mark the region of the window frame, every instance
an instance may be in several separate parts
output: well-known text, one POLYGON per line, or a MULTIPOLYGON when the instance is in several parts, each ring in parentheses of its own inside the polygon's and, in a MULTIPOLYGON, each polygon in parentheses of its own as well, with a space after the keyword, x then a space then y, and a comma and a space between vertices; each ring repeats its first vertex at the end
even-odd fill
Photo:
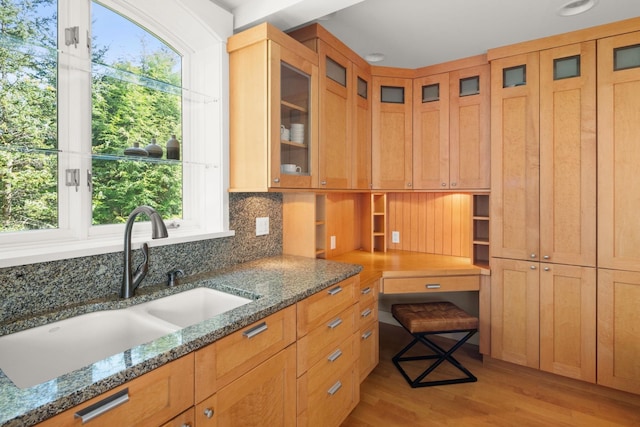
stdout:
MULTIPOLYGON (((182 55, 183 75, 183 140, 195 142, 181 145, 183 164, 183 220, 167 221, 169 239, 151 240, 149 222, 137 223, 133 230, 133 248, 139 247, 145 241, 152 247, 235 235, 229 228, 228 190, 229 186, 228 77, 228 55, 226 51, 226 40, 233 32, 233 18, 231 14, 208 0, 173 0, 159 9, 155 0, 96 0, 101 4, 125 16, 165 41, 182 55)), ((91 221, 92 194, 89 190, 87 172, 91 170, 91 143, 82 146, 82 141, 91 141, 91 79, 89 30, 91 0, 58 0, 58 40, 63 41, 65 27, 79 26, 80 42, 77 46, 58 43, 58 147, 59 151, 58 188, 59 227, 54 230, 33 230, 0 234, 0 267, 5 267, 123 251, 124 224, 92 226, 91 221), (65 169, 80 169, 80 188, 65 187, 65 169)))

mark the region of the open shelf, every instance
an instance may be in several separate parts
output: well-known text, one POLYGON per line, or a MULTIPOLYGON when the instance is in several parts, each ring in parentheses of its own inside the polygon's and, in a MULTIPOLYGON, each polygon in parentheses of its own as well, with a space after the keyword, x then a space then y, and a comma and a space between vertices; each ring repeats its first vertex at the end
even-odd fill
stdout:
POLYGON ((474 194, 472 200, 473 205, 472 208, 472 248, 471 252, 473 264, 483 267, 488 267, 490 258, 490 221, 489 194, 474 194))

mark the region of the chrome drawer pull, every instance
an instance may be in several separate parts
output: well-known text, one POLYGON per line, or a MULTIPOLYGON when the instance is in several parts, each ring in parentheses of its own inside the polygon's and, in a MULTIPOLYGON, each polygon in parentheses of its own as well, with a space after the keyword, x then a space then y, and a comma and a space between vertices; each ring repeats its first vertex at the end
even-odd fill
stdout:
POLYGON ((343 322, 342 319, 338 318, 334 320, 327 325, 330 329, 333 329, 339 326, 343 322))
POLYGON ((254 337, 267 330, 268 328, 266 322, 262 322, 262 323, 244 332, 243 333, 243 334, 246 338, 250 339, 254 337))
POLYGON ((373 333, 374 332, 370 330, 368 331, 363 334, 362 335, 362 339, 365 340, 369 338, 373 333))
POLYGON ((330 395, 334 395, 342 386, 342 382, 338 381, 328 390, 328 394, 330 395))
POLYGON ((342 291, 343 290, 341 286, 336 286, 336 287, 329 290, 328 289, 328 294, 331 295, 335 295, 342 291))
POLYGON ((373 311, 369 308, 365 309, 361 314, 361 318, 362 316, 363 318, 369 316, 372 312, 373 311))
POLYGON ((336 360, 343 354, 341 350, 339 349, 338 349, 328 357, 328 361, 333 362, 336 360))
POLYGON ((371 292, 371 288, 369 287, 366 288, 361 290, 361 294, 365 295, 370 293, 371 292))
POLYGON ((126 388, 110 396, 75 413, 73 418, 80 418, 82 423, 83 424, 107 412, 116 407, 129 401, 128 388, 126 388))
POLYGON ((426 287, 428 289, 438 289, 442 286, 439 284, 427 284, 426 287))

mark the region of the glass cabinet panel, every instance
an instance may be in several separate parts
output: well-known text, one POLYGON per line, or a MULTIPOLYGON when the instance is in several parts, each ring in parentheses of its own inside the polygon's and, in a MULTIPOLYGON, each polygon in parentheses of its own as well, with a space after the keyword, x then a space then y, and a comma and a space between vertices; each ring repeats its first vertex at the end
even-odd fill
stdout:
POLYGON ((381 101, 385 103, 397 103, 404 104, 404 87, 382 86, 381 89, 381 101))
POLYGON ((505 88, 519 86, 526 84, 526 65, 515 66, 517 67, 505 68, 503 71, 503 87, 505 88))
POLYGON ((459 96, 463 97, 464 96, 476 95, 480 93, 480 85, 479 87, 480 80, 480 76, 474 76, 472 77, 464 78, 460 79, 459 84, 459 96))
POLYGON ((326 73, 327 77, 328 77, 341 85, 345 87, 347 86, 346 82, 347 78, 347 69, 335 61, 328 57, 326 57, 326 73))
POLYGON ((423 86, 422 87, 422 103, 428 102, 439 101, 439 83, 423 86))
POLYGON ((580 76, 580 55, 573 56, 564 58, 556 58, 553 63, 554 67, 554 80, 558 80, 567 78, 571 78, 580 76))
POLYGON ((634 45, 630 46, 627 46, 614 49, 614 70, 616 71, 633 68, 640 67, 640 45, 634 45))
POLYGON ((311 77, 286 63, 281 61, 281 130, 280 135, 281 145, 280 160, 282 174, 299 175, 310 175, 310 140, 310 107, 311 77))

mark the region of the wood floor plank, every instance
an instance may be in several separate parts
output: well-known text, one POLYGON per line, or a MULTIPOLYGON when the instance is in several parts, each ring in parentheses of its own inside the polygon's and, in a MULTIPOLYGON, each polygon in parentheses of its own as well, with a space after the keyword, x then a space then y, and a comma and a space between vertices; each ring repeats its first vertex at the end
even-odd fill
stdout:
MULTIPOLYGON (((411 336, 398 326, 380 323, 380 363, 362 385, 360 402, 341 427, 429 427, 434 426, 485 427, 530 427, 550 426, 567 427, 640 427, 640 396, 491 359, 483 360, 474 345, 464 345, 454 356, 478 378, 478 382, 443 386, 412 389, 392 364, 390 358, 410 341, 411 336)), ((444 346, 448 340, 442 340, 444 346)))

